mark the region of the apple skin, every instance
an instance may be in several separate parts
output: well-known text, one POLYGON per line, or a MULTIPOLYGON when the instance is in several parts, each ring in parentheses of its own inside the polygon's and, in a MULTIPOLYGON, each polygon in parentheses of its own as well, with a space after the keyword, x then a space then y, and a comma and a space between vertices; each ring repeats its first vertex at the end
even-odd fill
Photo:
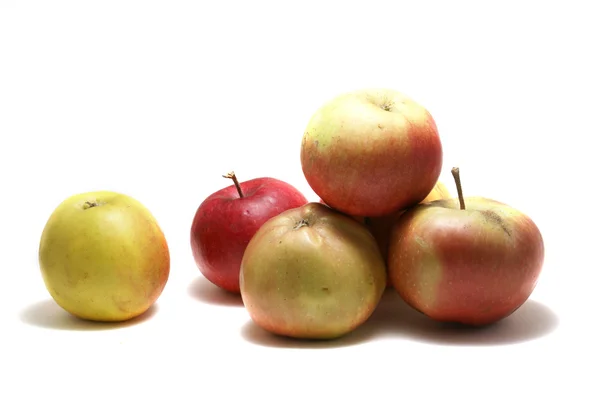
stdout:
POLYGON ((157 222, 150 212, 138 201, 126 195, 109 191, 97 191, 74 195, 61 202, 48 219, 41 236, 39 247, 39 266, 45 286, 57 304, 72 315, 86 320, 112 322, 125 321, 141 315, 157 300, 167 283, 170 271, 170 256, 167 241, 157 222))
MULTIPOLYGON (((384 216, 357 218, 369 227, 368 228, 377 240, 380 249, 385 260, 387 261, 387 257, 390 238, 390 231, 396 221, 405 211, 405 209, 384 216)), ((428 195, 419 203, 422 204, 440 199, 446 199, 450 198, 450 194, 445 184, 440 181, 438 181, 428 195)))
POLYGON ((239 281, 240 264, 247 244, 262 224, 271 218, 286 210, 304 205, 308 202, 304 195, 289 183, 270 177, 260 177, 241 182, 240 187, 245 197, 240 197, 235 185, 230 185, 215 192, 206 198, 198 207, 191 226, 190 241, 193 256, 196 264, 200 271, 210 282, 227 291, 238 294, 240 290, 239 281))
POLYGON ((301 145, 301 164, 304 175, 311 188, 327 205, 346 214, 358 216, 383 216, 412 206, 423 200, 433 188, 441 172, 443 155, 441 142, 436 124, 427 109, 398 91, 387 89, 363 89, 338 95, 319 108, 312 116, 303 135, 301 145))
POLYGON ((421 204, 426 203, 440 199, 446 199, 451 198, 450 193, 447 187, 443 182, 438 180, 434 187, 426 197, 420 202, 421 204))
POLYGON ((491 324, 509 316, 527 300, 536 286, 544 260, 544 242, 538 227, 527 215, 501 202, 481 197, 465 198, 466 209, 461 211, 458 199, 439 200, 416 206, 400 216, 391 231, 388 259, 388 273, 393 286, 399 294, 410 306, 435 320, 477 326, 491 324))
POLYGON ((374 239, 365 226, 348 216, 317 202, 312 202, 301 207, 284 212, 266 222, 251 240, 244 255, 240 274, 241 294, 244 304, 252 319, 257 325, 274 334, 301 339, 323 340, 339 338, 351 332, 367 320, 375 310, 385 289, 386 281, 385 263, 374 239))
MULTIPOLYGON (((406 210, 400 210, 384 216, 372 217, 350 216, 354 219, 366 225, 377 241, 379 248, 387 265, 387 259, 390 236, 390 232, 395 222, 402 214, 406 210)), ((420 204, 429 202, 440 199, 447 199, 451 197, 450 193, 446 185, 442 182, 438 181, 430 192, 420 204)), ((388 276, 388 287, 393 286, 388 276)), ((323 200, 319 198, 319 202, 325 204, 323 200)))

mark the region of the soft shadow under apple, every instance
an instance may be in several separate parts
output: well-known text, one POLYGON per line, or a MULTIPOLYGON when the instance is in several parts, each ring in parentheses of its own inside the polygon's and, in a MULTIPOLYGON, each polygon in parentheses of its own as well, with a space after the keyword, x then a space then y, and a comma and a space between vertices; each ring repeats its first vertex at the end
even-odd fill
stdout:
POLYGON ((215 285, 202 276, 200 276, 193 280, 188 287, 188 292, 190 296, 204 303, 225 306, 243 306, 241 295, 228 292, 215 285))
POLYGON ((406 304, 392 289, 388 289, 376 311, 365 325, 377 336, 385 337, 394 336, 409 338, 415 341, 457 345, 506 345, 534 340, 549 334, 558 327, 559 320, 555 313, 540 302, 530 299, 511 315, 504 319, 494 324, 482 327, 473 327, 455 324, 437 322, 416 311, 406 304))
POLYGON ((21 321, 27 324, 43 328, 59 330, 68 330, 91 331, 117 329, 127 327, 141 323, 151 318, 156 313, 158 308, 157 304, 152 305, 145 313, 135 318, 122 322, 98 322, 80 319, 63 310, 53 299, 47 299, 28 306, 21 311, 20 317, 21 321))
POLYGON ((357 345, 374 339, 391 337, 423 342, 452 345, 484 346, 507 345, 534 340, 549 334, 559 325, 559 319, 548 307, 537 301, 529 300, 510 316, 495 324, 483 327, 472 327, 456 324, 436 322, 407 305, 392 288, 386 290, 379 305, 371 317, 361 326, 345 336, 334 340, 298 340, 275 335, 264 330, 250 320, 242 328, 242 337, 253 344, 269 347, 298 348, 331 348, 357 345))
POLYGON ((362 327, 340 338, 328 340, 316 340, 298 339, 276 335, 263 329, 251 320, 249 320, 242 326, 241 335, 247 341, 256 345, 267 347, 282 348, 320 349, 323 348, 337 348, 358 345, 367 341, 373 332, 362 327))

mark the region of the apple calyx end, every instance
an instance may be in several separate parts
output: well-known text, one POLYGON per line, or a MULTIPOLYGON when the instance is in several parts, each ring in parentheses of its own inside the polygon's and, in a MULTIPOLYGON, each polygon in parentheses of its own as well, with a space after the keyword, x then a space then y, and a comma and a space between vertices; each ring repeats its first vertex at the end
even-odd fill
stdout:
POLYGON ((308 220, 304 219, 300 219, 302 220, 297 221, 293 228, 293 230, 297 230, 303 227, 309 226, 309 224, 308 220))

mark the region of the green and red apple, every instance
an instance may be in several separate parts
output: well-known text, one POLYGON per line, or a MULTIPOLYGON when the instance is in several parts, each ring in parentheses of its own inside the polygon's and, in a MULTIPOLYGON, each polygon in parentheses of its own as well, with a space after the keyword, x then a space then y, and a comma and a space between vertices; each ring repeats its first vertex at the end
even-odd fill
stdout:
POLYGON ((240 273, 240 289, 243 302, 251 318, 257 325, 270 332, 282 336, 305 339, 334 339, 348 334, 367 320, 375 310, 386 287, 385 263, 374 238, 363 224, 320 203, 312 202, 303 206, 285 211, 264 223, 250 241, 243 256, 240 273))
POLYGON ((391 229, 388 257, 388 271, 390 281, 399 294, 410 306, 437 321, 452 322, 470 325, 484 325, 496 322, 508 316, 524 304, 534 290, 540 276, 544 259, 544 243, 540 231, 532 219, 521 211, 499 201, 482 197, 463 197, 457 168, 452 170, 457 184, 458 198, 438 200, 416 206, 402 214, 391 229))
POLYGON ((301 149, 301 164, 304 175, 310 187, 327 205, 348 215, 377 217, 388 215, 415 205, 424 200, 434 187, 441 171, 442 163, 442 146, 436 123, 427 109, 406 95, 392 89, 363 89, 342 94, 328 101, 315 112, 308 123, 302 138, 301 149))
POLYGON ((138 201, 127 195, 108 191, 98 191, 79 194, 69 197, 59 204, 50 216, 43 230, 39 246, 39 263, 42 277, 47 290, 58 305, 71 314, 82 319, 97 321, 125 321, 143 314, 156 302, 166 285, 170 271, 170 256, 167 241, 157 221, 146 207, 138 201))

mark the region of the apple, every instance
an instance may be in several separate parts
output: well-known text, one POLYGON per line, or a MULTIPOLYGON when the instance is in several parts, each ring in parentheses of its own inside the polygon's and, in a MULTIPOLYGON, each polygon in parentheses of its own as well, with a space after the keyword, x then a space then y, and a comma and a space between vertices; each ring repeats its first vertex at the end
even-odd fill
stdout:
POLYGON ((303 135, 301 145, 301 166, 307 182, 314 192, 329 206, 348 215, 377 217, 386 215, 415 205, 424 199, 434 187, 442 168, 442 146, 436 124, 427 109, 402 93, 389 89, 363 89, 339 95, 322 105, 311 117, 303 135))
POLYGON ((536 285, 542 269, 544 258, 544 243, 541 233, 532 219, 522 212, 502 202, 484 197, 463 197, 458 168, 452 168, 457 187, 458 198, 439 200, 416 206, 401 215, 391 229, 388 259, 388 271, 392 285, 406 303, 434 320, 477 326, 491 324, 509 316, 529 298, 536 285))
POLYGON ((438 180, 434 187, 426 197, 419 203, 427 203, 435 200, 442 199, 446 199, 451 197, 450 193, 447 187, 442 181, 438 180))
POLYGON ((304 195, 289 183, 270 177, 256 178, 240 183, 233 171, 223 177, 233 180, 233 184, 217 191, 206 198, 198 207, 191 226, 190 243, 195 262, 201 273, 211 282, 226 291, 239 294, 239 276, 241 260, 247 244, 262 224, 271 218, 286 210, 304 205, 308 202, 304 195))
MULTIPOLYGON (((362 223, 364 223, 375 238, 386 263, 387 263, 387 259, 390 236, 390 231, 395 222, 405 210, 399 210, 384 216, 373 217, 351 216, 354 219, 362 223)), ((434 200, 450 198, 450 194, 447 187, 443 182, 438 180, 434 187, 426 197, 420 203, 426 203, 434 200)), ((391 282, 388 278, 388 287, 391 287, 391 282)), ((319 202, 325 204, 323 200, 319 198, 319 202)))
POLYGON ((71 314, 84 320, 115 322, 128 320, 143 314, 159 297, 166 285, 170 271, 170 255, 167 241, 156 220, 147 208, 138 201, 127 195, 109 191, 97 191, 73 195, 60 203, 51 214, 42 232, 39 247, 39 266, 45 286, 58 305, 71 314))
MULTIPOLYGON (((347 215, 349 214, 343 213, 345 214, 355 220, 361 223, 365 223, 365 217, 361 216, 347 215)), ((330 208, 332 207, 328 205, 323 201, 320 197, 318 203, 322 204, 330 208)), ((342 211, 336 210, 337 212, 344 213, 342 211)))
MULTIPOLYGON (((390 236, 390 231, 395 222, 407 209, 399 210, 384 216, 370 217, 366 217, 360 218, 375 237, 386 262, 387 258, 390 236)), ((445 199, 450 197, 449 191, 443 182, 438 181, 428 195, 419 203, 421 204, 433 201, 439 199, 445 199)))
POLYGON ((243 256, 240 274, 240 284, 242 300, 252 320, 259 326, 272 334, 301 339, 334 339, 349 333, 366 321, 378 305, 386 285, 385 262, 374 239, 365 226, 348 216, 316 201, 282 213, 266 222, 251 240, 243 256))

